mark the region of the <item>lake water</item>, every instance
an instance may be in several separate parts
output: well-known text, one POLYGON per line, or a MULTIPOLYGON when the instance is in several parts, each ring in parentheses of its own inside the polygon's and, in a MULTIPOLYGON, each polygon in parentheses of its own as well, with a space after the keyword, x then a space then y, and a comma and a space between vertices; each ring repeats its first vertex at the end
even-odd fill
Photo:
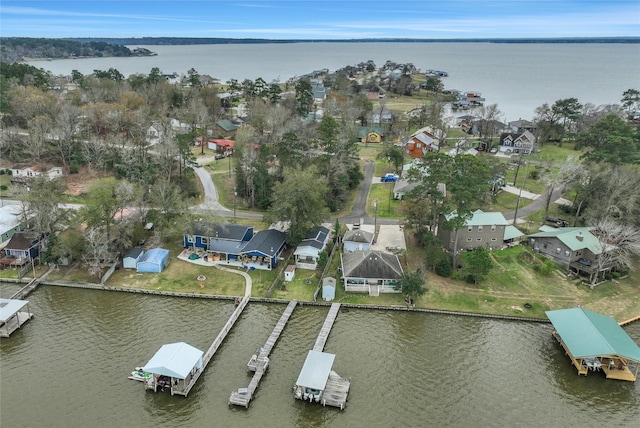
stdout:
POLYGON ((234 78, 239 81, 261 77, 269 83, 275 79, 282 81, 324 68, 332 70, 372 59, 379 68, 388 60, 399 63, 412 63, 421 70, 431 69, 446 70, 450 76, 442 80, 448 89, 480 91, 488 104, 497 103, 503 113, 502 120, 533 119, 535 107, 567 97, 576 97, 581 102, 597 105, 619 103, 623 92, 629 88, 640 89, 640 44, 524 44, 502 43, 295 43, 291 44, 258 44, 166 46, 143 46, 159 54, 153 57, 110 58, 40 61, 29 63, 57 74, 69 75, 74 68, 84 74, 91 74, 95 69, 106 70, 113 66, 126 76, 135 73, 148 74, 153 67, 158 67, 164 73, 177 73, 184 76, 190 68, 224 81, 234 78))
MULTIPOLYGON (((552 335, 550 324, 375 310, 341 309, 324 350, 336 354, 334 370, 353 381, 346 411, 294 400, 291 388, 327 314, 327 307, 302 306, 296 309, 271 355, 271 364, 248 409, 227 406, 230 391, 248 385, 250 378, 245 365, 254 350, 265 342, 286 305, 250 303, 188 397, 144 391, 142 383, 126 379, 133 367, 145 364, 163 343, 184 341, 205 351, 234 309, 233 302, 178 298, 42 286, 28 298, 36 317, 10 338, 0 340, 0 427, 280 427, 531 427, 636 427, 640 418, 640 383, 607 381, 602 374, 579 376, 552 335)), ((640 343, 640 322, 625 328, 635 341, 640 343)), ((1 294, 6 297, 14 288, 0 284, 1 294)))

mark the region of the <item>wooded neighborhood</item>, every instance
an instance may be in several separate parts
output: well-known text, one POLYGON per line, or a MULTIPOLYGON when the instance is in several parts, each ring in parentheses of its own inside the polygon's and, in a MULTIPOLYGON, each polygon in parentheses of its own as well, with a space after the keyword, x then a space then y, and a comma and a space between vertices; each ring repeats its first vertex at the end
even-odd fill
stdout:
POLYGON ((426 277, 434 272, 449 280, 480 284, 491 274, 497 252, 517 247, 531 254, 530 264, 583 280, 591 289, 602 282, 627 276, 640 258, 640 132, 636 114, 640 109, 640 92, 632 88, 621 95, 620 105, 595 106, 571 97, 537 107, 533 120, 501 123, 498 105, 486 105, 478 92, 445 90, 446 74, 423 73, 412 65, 388 61, 380 66, 368 61, 334 71, 320 70, 283 82, 267 82, 262 79, 222 82, 191 69, 185 76, 169 75, 158 69, 126 77, 113 68, 86 75, 57 76, 24 64, 2 64, 0 77, 2 122, 0 179, 2 197, 20 205, 17 223, 3 231, 3 267, 10 269, 37 264, 58 265, 73 260, 97 280, 112 266, 131 267, 142 253, 165 246, 261 269, 283 271, 290 262, 321 275, 329 262, 340 268, 343 292, 363 292, 373 297, 381 291, 419 296, 429 287, 426 277), (385 225, 394 225, 411 248, 372 249, 385 225), (196 208, 209 196, 195 169, 211 175, 223 205, 220 210, 196 208), (22 232, 39 237, 37 254, 27 245, 15 246, 22 232), (404 111, 393 103, 409 98, 423 106, 404 111), (374 228, 359 231, 360 217, 374 228), (414 287, 416 275, 423 279, 422 287, 414 287), (452 114, 463 108, 466 114, 456 118, 452 114), (563 218, 562 228, 552 218, 563 218))

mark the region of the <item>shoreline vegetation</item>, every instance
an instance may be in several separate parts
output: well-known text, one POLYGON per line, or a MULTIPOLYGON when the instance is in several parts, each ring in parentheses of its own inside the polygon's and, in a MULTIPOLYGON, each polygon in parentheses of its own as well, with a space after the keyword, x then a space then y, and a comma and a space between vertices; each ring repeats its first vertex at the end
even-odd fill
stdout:
POLYGON ((154 56, 158 54, 145 48, 138 47, 131 49, 126 46, 145 45, 196 45, 219 44, 281 44, 304 43, 513 43, 517 44, 544 43, 640 43, 640 37, 584 37, 562 38, 459 38, 437 39, 403 38, 370 38, 348 39, 272 39, 250 38, 214 38, 182 37, 142 37, 120 38, 94 38, 88 37, 58 38, 1 37, 0 61, 9 62, 21 61, 25 62, 43 60, 96 58, 103 57, 127 57, 154 56))

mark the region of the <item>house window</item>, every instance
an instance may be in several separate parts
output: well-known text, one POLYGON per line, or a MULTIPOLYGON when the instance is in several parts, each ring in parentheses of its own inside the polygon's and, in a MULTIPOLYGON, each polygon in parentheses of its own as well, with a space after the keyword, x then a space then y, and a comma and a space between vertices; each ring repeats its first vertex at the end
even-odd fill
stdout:
POLYGON ((473 231, 473 227, 472 226, 468 226, 468 232, 472 232, 473 231))
POLYGON ((565 251, 565 254, 564 252, 565 257, 569 257, 570 255, 570 251, 565 251))
POLYGON ((491 231, 495 231, 496 229, 496 225, 492 225, 491 227, 491 231))
POLYGON ((559 254, 561 253, 561 249, 559 246, 556 250, 556 253, 559 254))
POLYGON ((204 237, 202 237, 201 240, 202 244, 208 244, 208 238, 204 237))
POLYGON ((467 238, 466 241, 468 242, 472 242, 472 238, 467 238))
POLYGON ((497 241, 497 239, 495 238, 491 238, 491 241, 497 241))
POLYGON ((476 241, 482 241, 482 238, 476 238, 476 241))
POLYGON ((577 256, 581 256, 582 255, 582 251, 581 250, 577 250, 579 251, 576 251, 575 255, 577 256))
POLYGON ((188 236, 187 237, 187 242, 190 243, 194 243, 194 237, 190 235, 188 236))
POLYGON ((482 232, 483 228, 483 226, 478 226, 478 232, 482 232))

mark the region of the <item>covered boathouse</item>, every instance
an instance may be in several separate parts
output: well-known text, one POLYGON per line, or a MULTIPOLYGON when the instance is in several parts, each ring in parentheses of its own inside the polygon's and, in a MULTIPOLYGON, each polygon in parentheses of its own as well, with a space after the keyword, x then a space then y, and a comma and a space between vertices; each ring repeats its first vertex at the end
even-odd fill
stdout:
POLYGON ((614 319, 594 312, 578 307, 569 309, 547 311, 546 314, 554 328, 553 335, 565 350, 580 375, 586 375, 591 371, 604 373, 608 379, 636 381, 640 366, 640 348, 614 319))
POLYGON ((163 345, 142 369, 145 372, 151 374, 145 383, 145 389, 151 389, 155 392, 169 388, 172 395, 176 394, 186 396, 188 392, 187 386, 193 377, 198 371, 203 369, 203 351, 189 345, 183 342, 169 344, 163 345))
POLYGON ((298 378, 294 386, 294 397, 301 400, 320 403, 324 406, 329 405, 339 407, 342 411, 345 407, 350 385, 350 382, 344 379, 331 369, 336 355, 315 350, 310 350, 304 363, 298 378))
POLYGON ((0 298, 0 337, 8 338, 12 333, 18 329, 25 323, 34 317, 32 313, 29 310, 28 301, 24 300, 0 298))

